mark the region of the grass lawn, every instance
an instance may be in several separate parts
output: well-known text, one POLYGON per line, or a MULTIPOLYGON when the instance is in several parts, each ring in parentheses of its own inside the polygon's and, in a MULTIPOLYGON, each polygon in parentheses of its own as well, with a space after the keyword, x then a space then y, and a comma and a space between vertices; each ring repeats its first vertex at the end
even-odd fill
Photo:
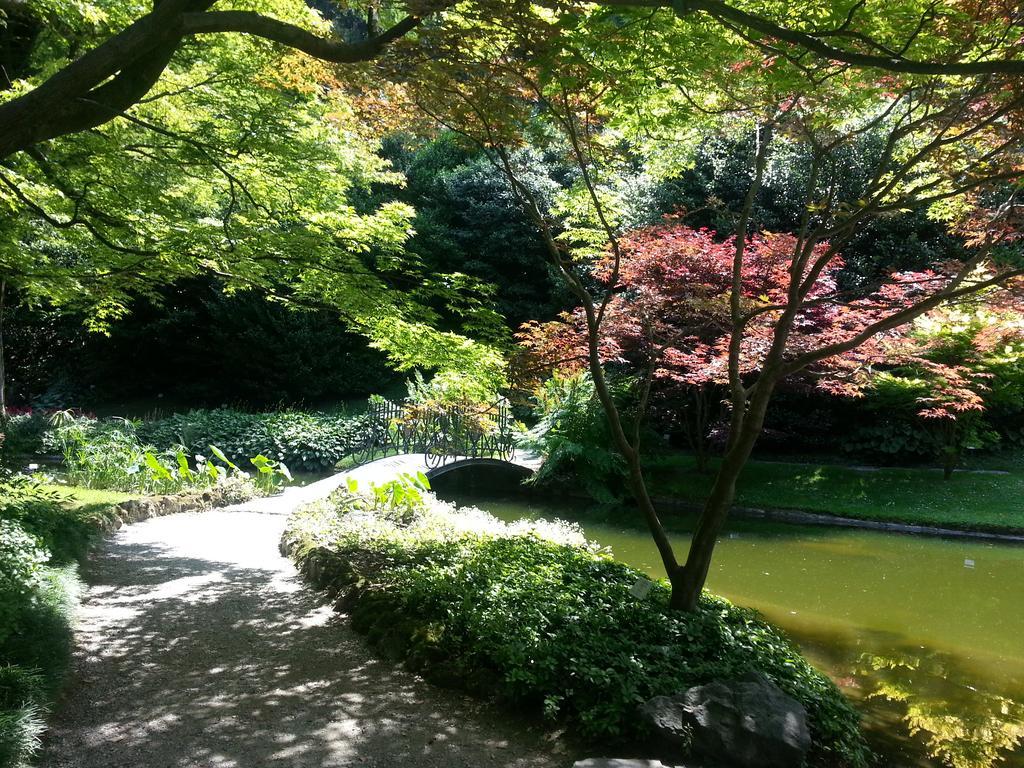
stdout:
POLYGON ((66 497, 68 507, 74 508, 111 506, 135 497, 136 495, 117 491, 94 489, 79 486, 52 484, 49 487, 59 492, 66 497))
MULTIPOLYGON (((938 526, 961 529, 1024 532, 1024 469, 1015 469, 1006 474, 958 471, 949 481, 944 481, 941 470, 891 468, 866 471, 844 466, 758 461, 751 461, 739 483, 737 505, 750 507, 790 509, 862 519, 938 526)), ((654 460, 651 469, 651 490, 654 495, 698 503, 703 501, 710 489, 713 476, 697 473, 692 457, 684 454, 674 454, 654 460)))

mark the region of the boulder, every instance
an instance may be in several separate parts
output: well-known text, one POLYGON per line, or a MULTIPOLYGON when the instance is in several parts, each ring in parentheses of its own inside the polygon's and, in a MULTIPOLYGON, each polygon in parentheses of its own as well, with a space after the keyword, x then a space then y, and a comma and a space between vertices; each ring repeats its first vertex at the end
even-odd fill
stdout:
POLYGON ((654 697, 641 707, 642 716, 653 732, 664 757, 673 760, 691 756, 706 764, 731 768, 796 768, 802 764, 811 744, 805 708, 764 676, 754 674, 734 681, 717 681, 690 689, 679 695, 654 697))

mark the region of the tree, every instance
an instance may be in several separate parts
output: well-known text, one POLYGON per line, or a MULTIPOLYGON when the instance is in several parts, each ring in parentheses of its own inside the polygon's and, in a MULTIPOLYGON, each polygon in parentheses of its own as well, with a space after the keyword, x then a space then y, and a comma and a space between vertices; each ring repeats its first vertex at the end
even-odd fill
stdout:
MULTIPOLYGON (((120 116, 143 99, 168 68, 187 40, 199 35, 235 32, 284 44, 325 61, 350 62, 365 60, 377 56, 386 45, 419 25, 420 17, 408 16, 381 33, 376 22, 370 25, 372 34, 365 42, 347 43, 314 34, 309 13, 303 19, 287 13, 295 8, 295 4, 270 2, 252 4, 253 10, 211 11, 217 0, 166 0, 136 19, 129 4, 117 7, 113 18, 108 17, 105 8, 90 3, 81 7, 82 16, 108 20, 112 29, 122 28, 81 55, 69 55, 65 66, 53 71, 34 87, 20 83, 12 97, 0 106, 0 158, 29 149, 44 141, 102 126, 120 116), (273 18, 259 11, 278 13, 285 9, 284 19, 273 18)), ((4 0, 4 14, 40 28, 54 21, 67 23, 68 18, 46 0, 4 0)), ((31 65, 25 59, 13 71, 20 74, 31 65)))
MULTIPOLYGON (((347 42, 311 29, 309 21, 274 17, 280 7, 271 0, 229 10, 214 10, 217 0, 163 0, 141 17, 122 11, 111 18, 107 36, 82 55, 71 55, 63 67, 48 70, 38 85, 20 84, 12 98, 0 105, 0 159, 58 137, 97 127, 117 118, 143 99, 187 42, 198 37, 236 33, 278 43, 327 62, 350 63, 371 60, 422 25, 425 17, 436 17, 442 27, 451 19, 475 18, 479 27, 514 16, 525 4, 477 2, 464 13, 444 13, 450 2, 409 2, 408 13, 382 32, 380 2, 368 3, 366 40, 347 42)), ((864 2, 783 4, 772 14, 761 14, 717 0, 599 0, 610 11, 674 12, 693 31, 682 44, 701 44, 707 27, 729 31, 771 49, 773 55, 799 62, 809 55, 848 65, 907 74, 959 76, 1024 74, 1020 40, 1011 34, 1013 15, 966 2, 920 8, 916 2, 887 7, 889 22, 880 20, 864 2)), ((9 39, 3 58, 11 65, 6 71, 20 77, 27 68, 32 45, 46 27, 64 22, 59 6, 46 0, 4 0, 1 6, 9 39)), ((586 6, 552 4, 570 22, 581 17, 586 6)), ((90 2, 79 6, 84 17, 105 18, 104 9, 90 2)))
MULTIPOLYGON (((415 232, 406 245, 408 251, 421 259, 427 271, 450 274, 457 272, 492 286, 494 307, 512 329, 532 318, 551 318, 566 301, 559 295, 560 283, 553 274, 536 276, 536 265, 543 262, 543 251, 530 220, 517 204, 503 174, 482 157, 459 136, 444 132, 426 143, 406 134, 399 134, 385 141, 383 153, 406 178, 405 187, 386 193, 411 205, 416 211, 412 224, 415 232)), ((520 151, 534 155, 525 164, 536 171, 536 187, 547 187, 552 192, 558 188, 562 167, 527 147, 520 151)))
MULTIPOLYGON (((622 262, 601 329, 601 356, 604 366, 619 366, 638 378, 649 412, 664 425, 681 421, 703 471, 707 467, 709 416, 726 393, 728 381, 729 297, 735 240, 718 238, 712 232, 674 222, 627 233, 621 239, 622 262)), ((879 335, 855 349, 821 361, 801 373, 805 385, 836 396, 860 397, 868 393, 893 416, 909 411, 934 428, 948 479, 965 445, 977 442, 978 417, 984 411, 987 382, 994 377, 994 359, 1012 358, 1021 341, 1020 298, 1008 290, 993 289, 932 311, 912 323, 879 335)), ((871 298, 842 303, 836 297, 845 263, 833 258, 807 298, 814 309, 799 320, 789 343, 791 349, 807 349, 854 326, 862 327, 877 318, 880 308, 871 298)), ((547 324, 527 324, 518 336, 528 355, 519 363, 536 375, 574 374, 587 369, 587 329, 584 314, 579 309, 547 324)), ((793 235, 763 233, 750 236, 743 265, 742 298, 746 311, 756 310, 764 301, 783 302, 791 279, 786 267, 796 242, 793 235)), ((749 322, 740 362, 742 378, 750 379, 760 368, 759 350, 764 348, 772 329, 764 314, 749 322)), ((889 284, 916 288, 933 277, 927 273, 890 275, 889 284)), ((607 259, 598 266, 597 275, 607 278, 612 265, 607 259)), ((896 301, 907 304, 906 294, 896 301)))
MULTIPOLYGON (((334 84, 330 71, 254 39, 223 35, 203 46, 182 48, 163 70, 155 91, 135 104, 131 112, 91 130, 53 140, 9 157, 0 167, 0 276, 19 301, 83 311, 93 329, 101 330, 123 316, 136 296, 162 301, 162 286, 200 276, 214 277, 227 292, 257 289, 292 305, 332 309, 348 326, 374 339, 387 332, 376 323, 383 313, 413 325, 432 326, 448 319, 436 306, 476 329, 499 325, 474 283, 420 266, 403 248, 411 232, 412 208, 394 199, 365 204, 369 188, 403 181, 375 151, 378 139, 361 129, 348 100, 334 84)), ((89 46, 98 35, 87 22, 62 16, 68 27, 41 34, 35 45, 36 64, 46 69, 59 67, 72 45, 89 46)), ((300 0, 274 0, 273 8, 285 17, 310 23, 313 16, 300 0)), ((131 2, 113 2, 103 8, 116 19, 133 11, 131 2)), ((410 364, 429 365, 407 353, 410 364)))
MULTIPOLYGON (((730 234, 735 223, 734 212, 741 207, 749 184, 749 158, 755 149, 752 136, 711 135, 694 149, 690 163, 680 174, 651 183, 646 219, 639 224, 657 224, 664 214, 681 210, 686 211, 685 223, 696 228, 707 227, 723 235, 730 234)), ((879 280, 894 271, 920 270, 935 262, 942 250, 953 246, 955 238, 940 222, 929 218, 925 210, 894 213, 866 222, 843 248, 844 266, 837 277, 844 288, 879 280)), ((779 232, 790 230, 801 217, 802 191, 806 186, 814 154, 804 148, 797 147, 788 152, 784 163, 774 163, 752 208, 750 217, 752 229, 779 232)), ((843 177, 838 180, 852 191, 863 184, 884 147, 876 136, 866 136, 841 150, 845 156, 843 177)))
MULTIPOLYGON (((776 30, 774 41, 738 29, 711 30, 683 56, 683 42, 695 43, 655 14, 606 14, 601 10, 571 25, 541 16, 509 25, 478 46, 472 77, 455 80, 442 57, 432 63, 432 72, 448 74, 426 84, 408 83, 427 112, 478 141, 506 172, 524 207, 531 211, 552 263, 579 300, 587 331, 587 363, 616 444, 629 468, 633 493, 650 528, 672 586, 672 607, 695 610, 718 538, 735 496, 736 483, 762 430, 768 405, 781 382, 814 366, 863 351, 870 342, 936 308, 999 285, 1019 283, 1024 263, 1012 240, 1020 210, 1015 186, 1024 172, 1019 155, 1022 96, 1013 79, 983 76, 970 80, 913 74, 904 77, 850 69, 840 57, 793 56, 787 45, 795 39, 776 30), (680 561, 646 491, 638 426, 625 423, 608 388, 602 357, 602 329, 619 286, 624 253, 614 194, 615 146, 627 137, 639 154, 663 165, 709 130, 747 132, 753 137, 747 190, 735 220, 728 292, 726 364, 730 423, 727 446, 685 559, 680 561), (901 210, 926 210, 960 236, 929 272, 904 274, 846 291, 827 282, 845 244, 868 221, 901 210), (752 230, 750 213, 772 163, 783 162, 797 147, 811 155, 810 172, 801 194, 801 218, 775 267, 784 278, 775 294, 746 296, 743 281, 759 234, 752 230), (560 223, 549 220, 507 149, 537 115, 562 131, 565 151, 578 164, 581 182, 562 204, 560 223), (878 158, 855 190, 843 185, 845 148, 868 134, 881 143, 878 158), (604 286, 595 291, 588 277, 596 253, 611 263, 604 286), (823 312, 835 313, 836 321, 819 334, 805 334, 806 323, 823 312), (515 105, 527 95, 535 108, 515 105)), ((924 44, 901 14, 885 34, 909 47, 924 44)), ((952 31, 946 43, 972 45, 978 29, 952 31)), ((1001 10, 990 18, 1007 20, 1001 10)))
MULTIPOLYGON (((503 24, 529 23, 537 9, 556 26, 571 30, 585 17, 605 24, 608 19, 650 17, 659 36, 677 51, 738 37, 772 51, 771 55, 799 68, 810 54, 857 67, 916 74, 1013 77, 1024 71, 1020 41, 1011 34, 1014 14, 954 1, 949 8, 918 8, 916 2, 889 8, 897 23, 882 23, 859 2, 850 7, 806 2, 763 15, 716 0, 636 0, 603 0, 595 15, 591 5, 558 4, 551 7, 483 0, 454 7, 444 0, 367 6, 364 40, 331 35, 324 24, 298 0, 253 0, 231 8, 212 0, 163 0, 141 16, 135 4, 82 2, 71 6, 51 0, 1 0, 5 47, 1 53, 9 86, 0 99, 0 163, 7 171, 2 203, 16 211, 27 207, 51 226, 130 256, 93 270, 91 290, 105 292, 106 285, 147 265, 150 279, 167 281, 151 249, 109 239, 104 220, 115 213, 95 206, 89 195, 60 176, 68 158, 49 156, 47 141, 84 133, 80 151, 97 135, 108 137, 145 128, 175 143, 180 132, 152 117, 162 103, 188 92, 199 92, 218 79, 210 60, 236 72, 253 52, 262 60, 272 43, 328 63, 357 63, 392 56, 392 65, 416 71, 453 49, 473 56, 473 45, 503 24), (55 194, 37 198, 33 176, 40 174, 55 194), (151 93, 171 72, 177 81, 171 89, 151 93)), ((282 268, 286 282, 322 283, 326 271, 338 275, 353 268, 351 258, 318 270, 311 281, 296 270, 297 251, 257 270, 229 269, 231 279, 251 284, 282 268)), ((329 78, 324 68, 308 68, 292 59, 293 90, 309 92, 329 78)), ((201 133, 182 145, 193 158, 164 157, 159 169, 190 163, 198 154, 211 162, 216 149, 204 144, 201 133)), ((373 304, 333 289, 324 292, 332 304, 352 303, 351 314, 360 316, 373 304)), ((248 197, 245 186, 231 181, 227 207, 236 225, 235 206, 248 197)), ((38 271, 20 275, 22 286, 42 281, 38 271)), ((144 215, 120 222, 130 231, 148 218, 144 215)), ((122 161, 120 184, 136 180, 122 161)), ((399 210, 391 207, 385 225, 396 225, 399 210)), ((233 259, 220 259, 213 268, 221 273, 233 259)), ((134 199, 127 183, 119 203, 134 199)), ((331 205, 329 183, 320 210, 331 205)), ((374 282, 360 269, 356 282, 374 282)), ((285 141, 263 157, 287 150, 285 141)), ((250 241, 228 237, 231 248, 250 241)), ((310 178, 306 192, 322 189, 310 178)), ((152 140, 141 145, 152 151, 152 140)))
MULTIPOLYGON (((709 456, 708 431, 728 384, 729 298, 732 282, 732 264, 736 246, 733 238, 718 238, 715 232, 674 222, 625 233, 620 242, 621 258, 617 271, 618 284, 606 286, 612 293, 601 327, 601 357, 604 364, 624 365, 640 378, 641 402, 664 423, 680 422, 696 455, 701 472, 707 469, 709 456)), ((749 311, 764 301, 783 301, 791 278, 785 267, 796 240, 792 235, 763 233, 750 237, 743 266, 742 286, 743 302, 749 311)), ((519 338, 543 369, 573 373, 587 368, 587 330, 585 314, 579 310, 552 323, 527 325, 519 338)), ((803 318, 799 331, 804 347, 849 319, 840 316, 837 305, 823 302, 819 309, 803 318)), ((741 357, 741 375, 748 376, 759 368, 758 352, 768 330, 763 316, 748 326, 747 348, 741 357)), ((836 292, 842 261, 836 259, 817 282, 809 298, 816 302, 836 292)), ((616 264, 607 258, 597 266, 597 278, 610 280, 616 264)), ((815 373, 821 387, 829 374, 839 372, 836 366, 819 366, 815 373)))

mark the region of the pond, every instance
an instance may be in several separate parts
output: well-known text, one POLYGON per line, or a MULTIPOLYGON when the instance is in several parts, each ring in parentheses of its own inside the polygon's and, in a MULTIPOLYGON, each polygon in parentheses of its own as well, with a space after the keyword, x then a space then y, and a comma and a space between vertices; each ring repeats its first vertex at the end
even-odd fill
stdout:
MULTIPOLYGON (((1024 767, 1024 546, 737 519, 719 541, 708 585, 711 590, 758 611, 789 634, 816 665, 831 676, 861 710, 865 729, 884 766, 895 768, 950 765, 955 768, 1024 767)), ((580 521, 588 537, 611 549, 615 557, 660 578, 662 573, 653 542, 628 511, 597 515, 571 501, 540 501, 519 495, 486 495, 438 488, 438 495, 461 504, 475 505, 507 520, 523 517, 559 518, 580 521)), ((669 518, 680 548, 686 545, 687 518, 679 515, 669 518)))

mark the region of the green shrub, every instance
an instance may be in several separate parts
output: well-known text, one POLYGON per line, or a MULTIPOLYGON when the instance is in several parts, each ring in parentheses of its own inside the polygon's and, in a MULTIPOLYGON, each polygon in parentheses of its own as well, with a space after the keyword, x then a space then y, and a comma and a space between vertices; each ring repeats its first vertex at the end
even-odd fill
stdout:
MULTIPOLYGON (((0 635, 0 768, 20 768, 27 765, 38 749, 45 723, 42 716, 56 696, 69 664, 72 645, 71 615, 77 602, 80 586, 75 565, 58 568, 41 567, 36 569, 29 594, 14 603, 13 631, 0 635)), ((0 613, 12 605, 9 597, 0 592, 0 613)), ((0 535, 11 532, 3 530, 4 521, 0 521, 0 535)))
MULTIPOLYGON (((45 443, 60 450, 63 455, 68 479, 77 484, 92 488, 144 493, 177 493, 182 491, 219 485, 229 479, 250 483, 251 473, 238 466, 215 445, 209 444, 189 457, 184 446, 177 445, 162 451, 143 444, 136 433, 137 423, 123 419, 101 421, 87 417, 77 417, 62 411, 52 419, 52 427, 45 437, 45 443), (204 455, 208 449, 212 457, 204 455)), ((280 476, 291 478, 287 467, 264 456, 256 456, 247 462, 256 470, 258 481, 252 486, 267 491, 272 490, 280 476)))
POLYGON ((42 584, 43 565, 49 560, 49 554, 37 538, 27 532, 15 522, 0 518, 0 647, 10 637, 21 630, 20 623, 27 609, 36 598, 36 592, 42 584))
POLYGON ((51 556, 39 539, 14 521, 0 516, 0 768, 20 768, 35 754, 44 725, 41 715, 55 696, 69 661, 72 641, 71 618, 80 587, 75 566, 51 567, 46 565, 51 556))
POLYGON ((47 694, 51 698, 56 695, 69 663, 73 640, 72 627, 73 615, 82 587, 75 565, 57 567, 45 567, 40 569, 38 581, 31 598, 21 605, 15 631, 0 643, 0 664, 14 664, 25 668, 40 670, 47 694))
POLYGON ((293 411, 253 413, 229 409, 214 409, 175 414, 167 418, 140 424, 137 429, 138 435, 143 442, 162 448, 181 444, 188 452, 204 451, 209 444, 216 445, 236 463, 246 462, 250 457, 262 455, 285 464, 293 471, 321 471, 331 468, 351 450, 351 446, 364 432, 365 424, 362 417, 293 411))
POLYGON ((43 680, 37 673, 18 666, 0 666, 0 768, 20 768, 26 765, 39 747, 41 734, 44 728, 41 711, 38 702, 44 699, 43 680))
POLYGON ((625 462, 615 448, 605 414, 595 392, 593 381, 587 373, 571 377, 551 377, 536 395, 537 424, 519 441, 523 449, 544 457, 544 463, 530 481, 539 484, 569 480, 578 484, 598 502, 610 503, 623 496, 627 471, 625 462))
POLYGON ((49 552, 53 563, 68 563, 83 558, 100 522, 101 513, 67 506, 56 491, 25 475, 14 475, 8 478, 0 478, 0 518, 17 523, 27 532, 36 537, 49 552))
POLYGON ((355 626, 388 652, 435 679, 451 680, 499 695, 524 708, 572 722, 580 733, 595 740, 627 740, 642 736, 636 715, 638 705, 654 695, 675 693, 716 678, 733 678, 758 669, 806 706, 814 741, 813 764, 817 766, 865 766, 868 753, 858 727, 858 716, 831 681, 810 666, 790 642, 753 612, 706 594, 695 614, 668 610, 668 587, 658 583, 644 599, 635 598, 630 591, 642 574, 587 545, 578 528, 562 523, 524 522, 507 525, 478 510, 458 510, 430 499, 415 517, 398 517, 371 499, 340 490, 329 502, 299 510, 289 522, 284 541, 304 572, 320 585, 344 594, 355 626))
POLYGON ((0 466, 12 466, 16 460, 26 456, 39 455, 43 450, 43 437, 49 425, 48 419, 39 411, 33 412, 13 414, 4 420, 0 420, 0 466))
POLYGON ((82 416, 75 416, 69 412, 60 412, 51 419, 51 428, 44 437, 44 446, 62 454, 69 479, 74 483, 93 488, 125 490, 142 490, 141 485, 145 483, 144 447, 138 442, 132 421, 121 419, 104 421, 82 416))

